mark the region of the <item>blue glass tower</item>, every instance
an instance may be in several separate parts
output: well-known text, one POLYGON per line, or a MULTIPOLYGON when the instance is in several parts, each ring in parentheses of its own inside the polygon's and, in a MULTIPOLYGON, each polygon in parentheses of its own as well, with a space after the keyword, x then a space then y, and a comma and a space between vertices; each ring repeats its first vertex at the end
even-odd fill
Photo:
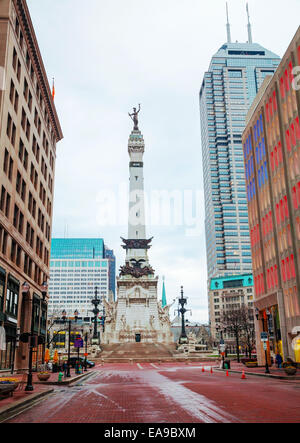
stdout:
POLYGON ((280 62, 280 57, 256 43, 252 43, 251 25, 248 20, 248 43, 231 43, 230 26, 227 22, 227 41, 212 58, 209 69, 205 74, 200 92, 200 106, 205 204, 205 220, 208 278, 247 273, 252 272, 252 266, 244 172, 242 140, 242 134, 245 127, 245 117, 256 95, 266 76, 274 73, 280 62))

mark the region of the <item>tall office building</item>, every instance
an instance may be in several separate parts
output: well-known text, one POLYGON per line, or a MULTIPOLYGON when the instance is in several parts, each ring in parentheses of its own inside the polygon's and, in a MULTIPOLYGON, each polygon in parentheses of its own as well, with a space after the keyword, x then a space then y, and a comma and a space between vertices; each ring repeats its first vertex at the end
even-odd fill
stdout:
POLYGON ((110 301, 115 301, 116 283, 116 258, 114 254, 114 251, 109 249, 105 246, 105 258, 108 259, 109 273, 109 297, 108 297, 110 301))
POLYGON ((47 290, 46 283, 49 278, 49 265, 56 152, 56 143, 62 139, 62 133, 41 55, 27 5, 26 0, 0 0, 0 7, 0 240, 0 328, 4 328, 6 339, 5 349, 0 349, 0 369, 15 368, 28 368, 28 344, 18 340, 19 334, 27 333, 35 336, 33 352, 33 360, 37 362, 42 359, 46 334, 47 302, 47 290))
POLYGON ((49 288, 49 316, 60 317, 65 310, 68 316, 72 316, 78 310, 79 317, 87 320, 93 317, 91 311, 93 308, 91 301, 94 296, 96 287, 101 300, 104 298, 109 299, 110 289, 114 283, 115 279, 115 268, 113 264, 115 260, 113 252, 105 247, 103 239, 52 239, 50 268, 51 272, 49 288))
POLYGON ((227 27, 227 41, 212 58, 209 69, 205 74, 200 92, 200 105, 205 203, 205 217, 207 260, 208 278, 251 273, 252 269, 251 250, 249 232, 246 194, 245 189, 242 136, 245 125, 245 117, 258 91, 266 76, 274 73, 280 61, 278 56, 258 44, 252 42, 251 24, 248 20, 248 43, 231 43, 230 25, 228 20, 227 27))
POLYGON ((299 81, 296 76, 300 61, 300 28, 299 28, 274 76, 266 79, 247 117, 247 125, 243 137, 249 219, 251 238, 255 292, 254 304, 256 311, 257 350, 260 363, 264 363, 265 354, 260 339, 260 332, 267 332, 269 340, 267 345, 268 355, 271 351, 281 353, 284 358, 290 357, 300 363, 300 121, 300 100, 299 81))

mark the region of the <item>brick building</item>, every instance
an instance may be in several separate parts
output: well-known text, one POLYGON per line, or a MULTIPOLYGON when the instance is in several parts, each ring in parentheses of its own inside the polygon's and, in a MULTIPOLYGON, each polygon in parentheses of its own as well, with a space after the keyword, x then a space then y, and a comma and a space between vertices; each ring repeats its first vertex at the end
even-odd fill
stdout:
POLYGON ((28 367, 28 344, 19 342, 18 334, 31 333, 36 336, 33 358, 35 362, 41 360, 44 348, 43 344, 46 333, 47 303, 47 282, 49 278, 49 268, 56 148, 56 143, 63 138, 48 81, 27 5, 25 0, 0 0, 0 64, 4 79, 0 94, 0 327, 4 327, 6 334, 6 350, 0 351, 0 369, 28 367))
POLYGON ((299 121, 300 99, 300 86, 297 80, 297 68, 300 64, 300 28, 299 28, 273 77, 266 79, 247 116, 247 126, 243 135, 243 141, 246 181, 255 291, 254 307, 256 311, 257 348, 260 362, 264 362, 264 353, 260 339, 260 333, 264 331, 269 334, 268 354, 280 352, 285 359, 289 357, 300 362, 300 357, 295 345, 296 336, 300 331, 300 125, 299 121))

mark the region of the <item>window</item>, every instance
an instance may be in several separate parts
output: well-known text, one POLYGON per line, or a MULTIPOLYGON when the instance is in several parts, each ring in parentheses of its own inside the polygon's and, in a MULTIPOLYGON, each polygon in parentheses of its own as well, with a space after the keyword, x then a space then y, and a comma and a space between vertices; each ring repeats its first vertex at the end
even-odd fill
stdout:
POLYGON ((17 284, 13 281, 9 279, 8 281, 6 299, 6 313, 14 317, 17 317, 18 312, 19 292, 19 285, 17 284))

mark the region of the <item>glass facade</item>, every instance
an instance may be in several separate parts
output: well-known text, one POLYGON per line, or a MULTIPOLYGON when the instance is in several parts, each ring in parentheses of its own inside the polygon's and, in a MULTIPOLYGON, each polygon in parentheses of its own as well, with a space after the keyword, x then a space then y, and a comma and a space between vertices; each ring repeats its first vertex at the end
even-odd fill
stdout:
POLYGON ((208 278, 227 276, 252 272, 251 248, 248 221, 247 204, 247 193, 245 187, 245 174, 243 154, 242 136, 245 126, 245 119, 249 109, 256 95, 266 76, 274 73, 281 59, 276 55, 257 44, 226 43, 213 57, 209 69, 205 74, 200 93, 200 107, 202 142, 204 188, 205 198, 205 219, 208 278))
POLYGON ((100 259, 104 258, 104 243, 103 239, 52 239, 51 246, 51 259, 66 259, 70 258, 73 259, 77 258, 86 259, 100 259))

